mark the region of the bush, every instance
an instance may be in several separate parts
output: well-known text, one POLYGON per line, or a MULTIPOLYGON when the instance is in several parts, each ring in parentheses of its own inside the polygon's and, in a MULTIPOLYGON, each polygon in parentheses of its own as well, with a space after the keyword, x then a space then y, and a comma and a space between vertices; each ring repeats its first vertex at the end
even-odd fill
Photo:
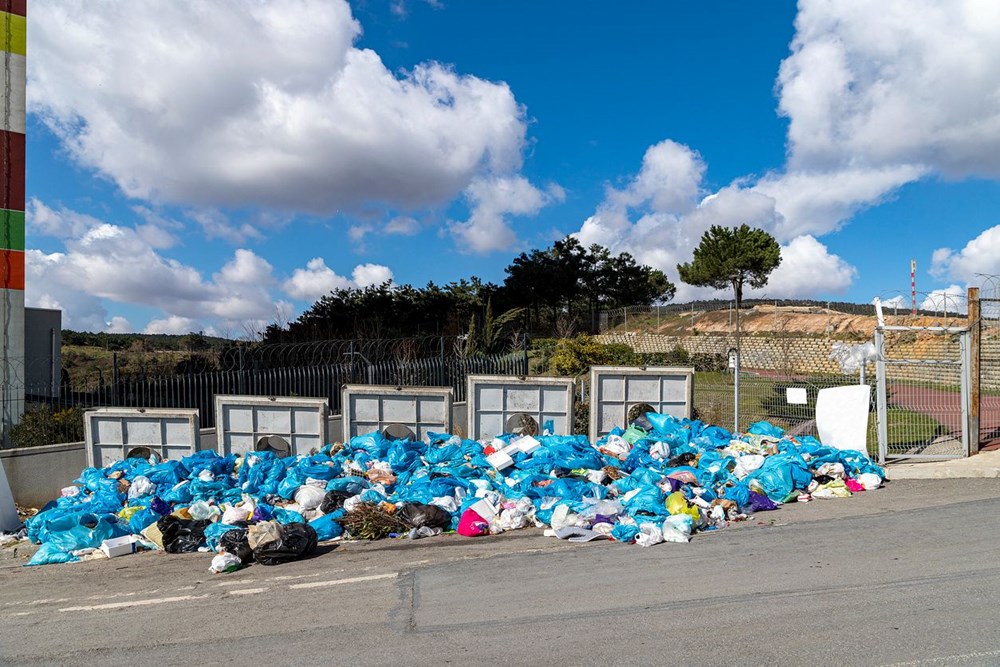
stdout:
POLYGON ((574 338, 560 340, 550 360, 549 371, 561 376, 574 377, 583 373, 592 365, 616 365, 637 366, 642 364, 642 358, 626 344, 603 344, 586 335, 580 335, 574 338))
POLYGON ((13 447, 30 447, 69 442, 78 442, 84 440, 83 410, 74 407, 54 411, 50 406, 42 404, 33 404, 28 407, 18 424, 11 429, 10 437, 13 447))

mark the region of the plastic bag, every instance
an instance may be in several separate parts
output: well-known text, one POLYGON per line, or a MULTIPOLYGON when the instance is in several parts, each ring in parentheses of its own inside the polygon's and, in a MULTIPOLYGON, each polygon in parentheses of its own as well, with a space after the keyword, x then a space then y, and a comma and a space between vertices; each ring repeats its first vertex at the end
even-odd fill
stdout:
MULTIPOLYGON (((210 504, 205 501, 195 501, 188 509, 192 519, 199 520, 208 520, 221 513, 218 507, 210 504)), ((227 524, 232 522, 223 522, 227 524)))
POLYGON ((253 551, 250 546, 248 540, 248 529, 242 528, 235 528, 224 533, 218 540, 218 549, 227 553, 235 555, 245 564, 253 561, 253 551))
POLYGON ((664 541, 663 535, 659 526, 653 523, 647 522, 639 524, 639 531, 634 540, 639 546, 646 547, 660 543, 664 541))
POLYGON ((169 553, 182 553, 195 552, 204 544, 204 531, 210 522, 181 519, 173 516, 166 516, 157 521, 157 527, 162 534, 163 549, 169 553))
POLYGON ((156 490, 156 485, 148 478, 144 476, 137 476, 132 481, 128 491, 128 498, 131 499, 153 494, 156 490))
POLYGON ((276 539, 260 543, 253 549, 254 560, 262 565, 276 565, 301 559, 313 553, 317 546, 317 533, 310 525, 303 523, 292 523, 284 525, 278 525, 278 534, 276 539))
POLYGON ((413 528, 425 527, 447 529, 451 523, 451 514, 439 506, 416 503, 404 503, 397 511, 397 515, 413 528))
POLYGON ((294 493, 294 500, 302 509, 309 510, 316 509, 323 503, 325 496, 324 490, 311 485, 302 485, 294 493))
POLYGON ((318 509, 325 514, 328 514, 343 507, 344 500, 354 495, 346 491, 334 489, 326 492, 318 509))
POLYGON ((316 532, 318 541, 324 541, 340 537, 343 533, 343 527, 334 519, 333 514, 329 514, 316 518, 308 523, 316 532))
POLYGON ((213 573, 233 572, 239 569, 243 563, 236 555, 225 552, 216 555, 213 559, 210 566, 209 571, 213 573))
POLYGON ((663 540, 667 542, 682 543, 686 543, 690 541, 690 536, 693 529, 693 521, 691 516, 687 514, 679 514, 667 517, 664 521, 661 528, 663 540))

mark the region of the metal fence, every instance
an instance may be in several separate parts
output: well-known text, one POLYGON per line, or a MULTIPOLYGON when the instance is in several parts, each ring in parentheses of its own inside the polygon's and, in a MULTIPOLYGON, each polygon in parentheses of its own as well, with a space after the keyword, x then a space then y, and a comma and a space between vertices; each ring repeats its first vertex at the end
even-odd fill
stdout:
MULTIPOLYGON (((359 345, 353 348, 348 345, 302 346, 279 353, 269 351, 257 355, 255 364, 249 365, 250 354, 243 354, 244 368, 163 375, 132 374, 115 371, 74 384, 66 383, 53 389, 52 384, 25 387, 25 412, 19 424, 5 434, 10 446, 26 446, 77 441, 83 438, 82 411, 94 407, 198 408, 202 428, 214 427, 214 396, 229 394, 244 395, 326 397, 332 413, 340 413, 342 385, 350 383, 401 386, 447 386, 453 389, 456 402, 465 399, 466 379, 469 374, 493 374, 522 376, 527 374, 527 351, 522 349, 494 354, 463 356, 441 352, 454 352, 453 348, 438 344, 435 356, 416 357, 387 353, 389 346, 359 345), (298 360, 301 364, 290 366, 271 366, 278 360, 298 360), (324 358, 317 357, 318 349, 326 349, 324 358), (375 361, 361 350, 382 359, 375 361), (331 350, 346 351, 335 355, 331 350)), ((419 353, 427 348, 406 347, 419 353)))

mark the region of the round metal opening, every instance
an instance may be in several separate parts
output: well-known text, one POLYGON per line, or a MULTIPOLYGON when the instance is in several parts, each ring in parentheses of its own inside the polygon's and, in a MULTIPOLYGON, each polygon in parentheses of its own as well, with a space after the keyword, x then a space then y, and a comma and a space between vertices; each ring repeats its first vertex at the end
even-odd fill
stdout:
POLYGON ((416 441, 416 435, 412 429, 404 425, 392 423, 386 426, 381 434, 387 439, 392 440, 401 440, 416 441))
POLYGON ((652 406, 647 403, 637 403, 630 407, 627 413, 626 424, 630 424, 637 420, 640 417, 644 417, 647 412, 657 412, 652 406))
POLYGON ((131 458, 140 458, 147 461, 152 459, 154 464, 159 463, 162 459, 161 455, 150 447, 140 446, 129 450, 126 455, 126 459, 131 458))
POLYGON ((533 436, 539 433, 538 423, 531 415, 524 413, 517 413, 510 416, 507 420, 504 427, 504 432, 507 433, 522 435, 529 435, 533 436))
POLYGON ((268 435, 260 438, 257 442, 255 448, 256 451, 269 451, 274 453, 279 458, 288 457, 291 453, 291 447, 287 440, 280 436, 274 435, 268 435))

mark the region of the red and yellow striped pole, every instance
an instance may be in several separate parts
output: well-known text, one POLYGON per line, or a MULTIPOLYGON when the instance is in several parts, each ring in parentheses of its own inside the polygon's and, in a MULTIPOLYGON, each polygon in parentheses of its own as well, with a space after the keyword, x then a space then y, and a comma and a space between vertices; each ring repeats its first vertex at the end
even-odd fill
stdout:
POLYGON ((24 408, 24 302, 25 270, 25 146, 26 119, 25 100, 26 66, 26 0, 0 0, 0 46, 3 58, 3 76, 0 82, 0 345, 3 357, 3 366, 0 370, 0 417, 3 423, 3 439, 7 440, 9 427, 18 422, 24 408))

